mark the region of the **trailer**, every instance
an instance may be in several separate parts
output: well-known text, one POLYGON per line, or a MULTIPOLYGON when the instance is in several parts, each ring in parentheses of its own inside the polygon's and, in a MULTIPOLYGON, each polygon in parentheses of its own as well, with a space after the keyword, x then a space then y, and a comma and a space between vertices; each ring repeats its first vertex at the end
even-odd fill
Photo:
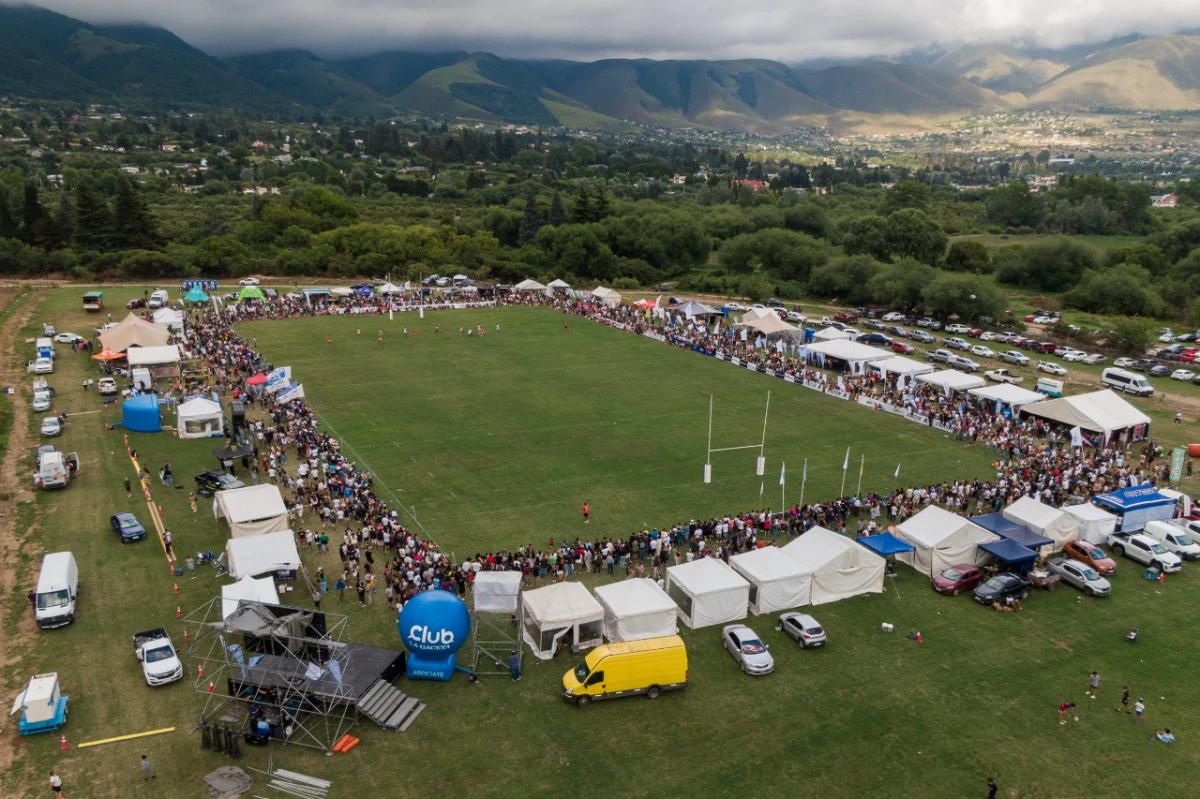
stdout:
POLYGON ((66 721, 69 697, 61 695, 59 681, 57 673, 36 674, 14 702, 10 715, 21 709, 22 713, 19 723, 19 734, 23 736, 58 730, 66 721))
POLYGON ((82 299, 83 301, 83 307, 85 311, 94 312, 104 309, 104 296, 103 292, 97 291, 92 291, 84 294, 82 299))

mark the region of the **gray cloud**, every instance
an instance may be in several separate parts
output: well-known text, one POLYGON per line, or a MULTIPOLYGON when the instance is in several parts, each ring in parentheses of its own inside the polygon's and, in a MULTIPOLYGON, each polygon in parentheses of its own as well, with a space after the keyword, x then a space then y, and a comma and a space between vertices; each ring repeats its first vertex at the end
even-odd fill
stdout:
POLYGON ((327 56, 376 52, 385 49, 448 49, 487 50, 507 57, 593 59, 609 57, 687 58, 766 58, 790 62, 819 58, 847 58, 897 54, 934 45, 987 40, 1018 40, 1042 46, 1057 47, 1104 40, 1136 31, 1152 35, 1196 25, 1196 0, 906 0, 738 0, 590 0, 585 4, 561 0, 409 0, 401 4, 372 0, 49 0, 36 0, 39 5, 93 23, 145 23, 165 27, 206 52, 223 55, 299 47, 327 56))

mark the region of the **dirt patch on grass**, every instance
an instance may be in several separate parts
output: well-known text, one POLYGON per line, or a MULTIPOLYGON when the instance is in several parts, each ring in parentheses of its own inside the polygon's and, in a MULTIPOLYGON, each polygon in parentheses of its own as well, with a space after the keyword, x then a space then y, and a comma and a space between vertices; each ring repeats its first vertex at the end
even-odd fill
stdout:
MULTIPOLYGON (((26 530, 24 536, 18 533, 18 503, 29 503, 35 498, 21 478, 26 475, 20 464, 31 446, 28 428, 29 408, 20 394, 11 395, 13 408, 12 425, 0 469, 0 596, 9 597, 17 589, 17 554, 23 551, 31 530, 26 530)), ((31 614, 25 613, 23 604, 0 602, 0 630, 16 629, 16 635, 6 642, 5 653, 0 664, 0 695, 12 697, 17 687, 4 684, 3 668, 15 663, 31 643, 35 632, 35 625, 31 614), (11 607, 20 607, 22 611, 15 624, 7 616, 11 607)), ((35 291, 16 312, 10 315, 0 328, 0 384, 18 386, 25 374, 14 367, 17 362, 17 333, 29 320, 40 293, 35 291)), ((19 743, 14 735, 2 734, 0 738, 0 773, 10 773, 19 743)), ((0 309, 13 299, 13 294, 0 291, 0 309)))
POLYGON ((1065 651, 1069 653, 1073 653, 1074 649, 1064 641, 1053 641, 1054 645, 1056 649, 1060 649, 1065 651))

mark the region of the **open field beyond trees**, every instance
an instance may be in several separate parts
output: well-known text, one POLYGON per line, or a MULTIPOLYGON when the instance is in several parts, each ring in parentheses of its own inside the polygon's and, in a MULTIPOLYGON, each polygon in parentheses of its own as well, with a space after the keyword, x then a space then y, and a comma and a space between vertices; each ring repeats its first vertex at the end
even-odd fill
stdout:
MULTIPOLYGON (((996 616, 965 597, 940 597, 905 566, 886 593, 815 608, 832 639, 826 651, 796 651, 765 617, 748 621, 772 645, 777 673, 757 680, 744 677, 719 645, 717 629, 684 632, 691 660, 689 689, 661 700, 603 703, 581 711, 562 702, 557 683, 569 662, 527 663, 523 682, 400 683, 430 706, 404 735, 359 726, 363 744, 348 755, 329 758, 299 747, 277 748, 274 764, 335 781, 331 797, 416 795, 665 797, 684 796, 956 797, 985 794, 985 778, 995 776, 1005 797, 1191 796, 1200 718, 1191 671, 1200 649, 1194 630, 1200 569, 1153 584, 1123 560, 1112 598, 1095 600, 1066 589, 1031 596, 1023 613, 996 616), (1123 683, 1148 701, 1144 726, 1111 710, 1123 683), (1060 727, 1054 709, 1064 699, 1079 702, 1079 722, 1060 727), (1180 737, 1171 748, 1147 741, 1150 731, 1165 724, 1180 737), (1085 700, 1086 676, 1094 668, 1104 677, 1100 700, 1085 700), (1135 647, 1122 638, 1132 624, 1143 634, 1135 647), (902 635, 916 628, 924 634, 920 646, 902 635)), ((991 456, 928 429, 619 332, 541 310, 505 309, 395 317, 343 317, 246 324, 240 328, 276 365, 291 364, 310 401, 353 459, 371 470, 383 498, 406 507, 443 549, 459 556, 575 535, 598 538, 700 516, 779 504, 779 463, 787 462, 788 501, 799 500, 801 465, 808 458, 807 502, 837 495, 847 446, 852 450, 848 492, 866 455, 863 491, 890 489, 897 463, 903 484, 988 476, 991 456), (714 447, 757 442, 768 387, 772 392, 765 478, 753 475, 753 451, 715 455, 713 485, 701 484, 709 393, 715 396, 714 447), (457 336, 465 324, 485 326, 484 339, 457 336), (594 522, 583 528, 578 506, 590 500, 594 522)), ((65 492, 42 492, 2 524, 14 525, 21 572, 5 602, 3 683, 9 697, 35 672, 57 670, 72 698, 66 736, 74 743, 175 725, 172 734, 63 753, 53 734, 18 740, 12 716, 1 734, 17 760, 0 778, 0 795, 24 798, 43 794, 48 768, 59 767, 71 796, 124 797, 144 792, 137 758, 149 753, 158 773, 154 796, 203 796, 200 776, 230 761, 200 749, 189 682, 148 689, 131 651, 130 633, 163 623, 177 636, 176 606, 188 611, 216 593, 218 582, 208 567, 184 575, 176 598, 157 543, 118 544, 107 530, 108 514, 130 509, 146 522, 145 502, 126 499, 121 480, 134 475, 119 432, 103 429, 119 413, 79 387, 92 362, 62 351, 52 382, 71 421, 59 448, 81 454, 81 475, 65 492), (63 630, 34 631, 26 602, 43 551, 73 550, 83 572, 79 621, 63 630)), ((221 548, 226 537, 205 505, 190 515, 186 492, 155 484, 153 491, 181 553, 221 548)), ((180 486, 213 462, 208 441, 180 441, 165 433, 129 437, 152 472, 169 458, 180 486)), ((40 291, 26 326, 0 333, 33 338, 42 319, 81 334, 99 321, 78 309, 80 288, 40 291)), ((329 597, 325 609, 349 614, 351 640, 399 648, 394 619, 381 599, 367 607, 329 597)), ((338 556, 303 552, 307 566, 332 572, 338 556)), ((240 765, 263 768, 267 752, 249 747, 240 765)), ((1194 424, 1171 431, 1160 413, 1151 432, 1187 436, 1194 424)), ((3 402, 28 403, 24 387, 3 402)), ((308 606, 299 589, 284 601, 308 606)))

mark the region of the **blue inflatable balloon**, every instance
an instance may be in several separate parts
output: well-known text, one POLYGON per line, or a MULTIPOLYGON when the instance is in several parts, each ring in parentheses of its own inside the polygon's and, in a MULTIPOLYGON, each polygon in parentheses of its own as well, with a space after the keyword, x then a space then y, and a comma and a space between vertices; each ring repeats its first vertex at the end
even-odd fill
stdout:
POLYGON ((436 589, 419 593, 403 607, 398 623, 399 635, 408 652, 406 663, 406 672, 409 679, 420 680, 449 681, 456 667, 456 652, 465 643, 470 630, 469 614, 465 603, 455 595, 446 591, 436 589))

